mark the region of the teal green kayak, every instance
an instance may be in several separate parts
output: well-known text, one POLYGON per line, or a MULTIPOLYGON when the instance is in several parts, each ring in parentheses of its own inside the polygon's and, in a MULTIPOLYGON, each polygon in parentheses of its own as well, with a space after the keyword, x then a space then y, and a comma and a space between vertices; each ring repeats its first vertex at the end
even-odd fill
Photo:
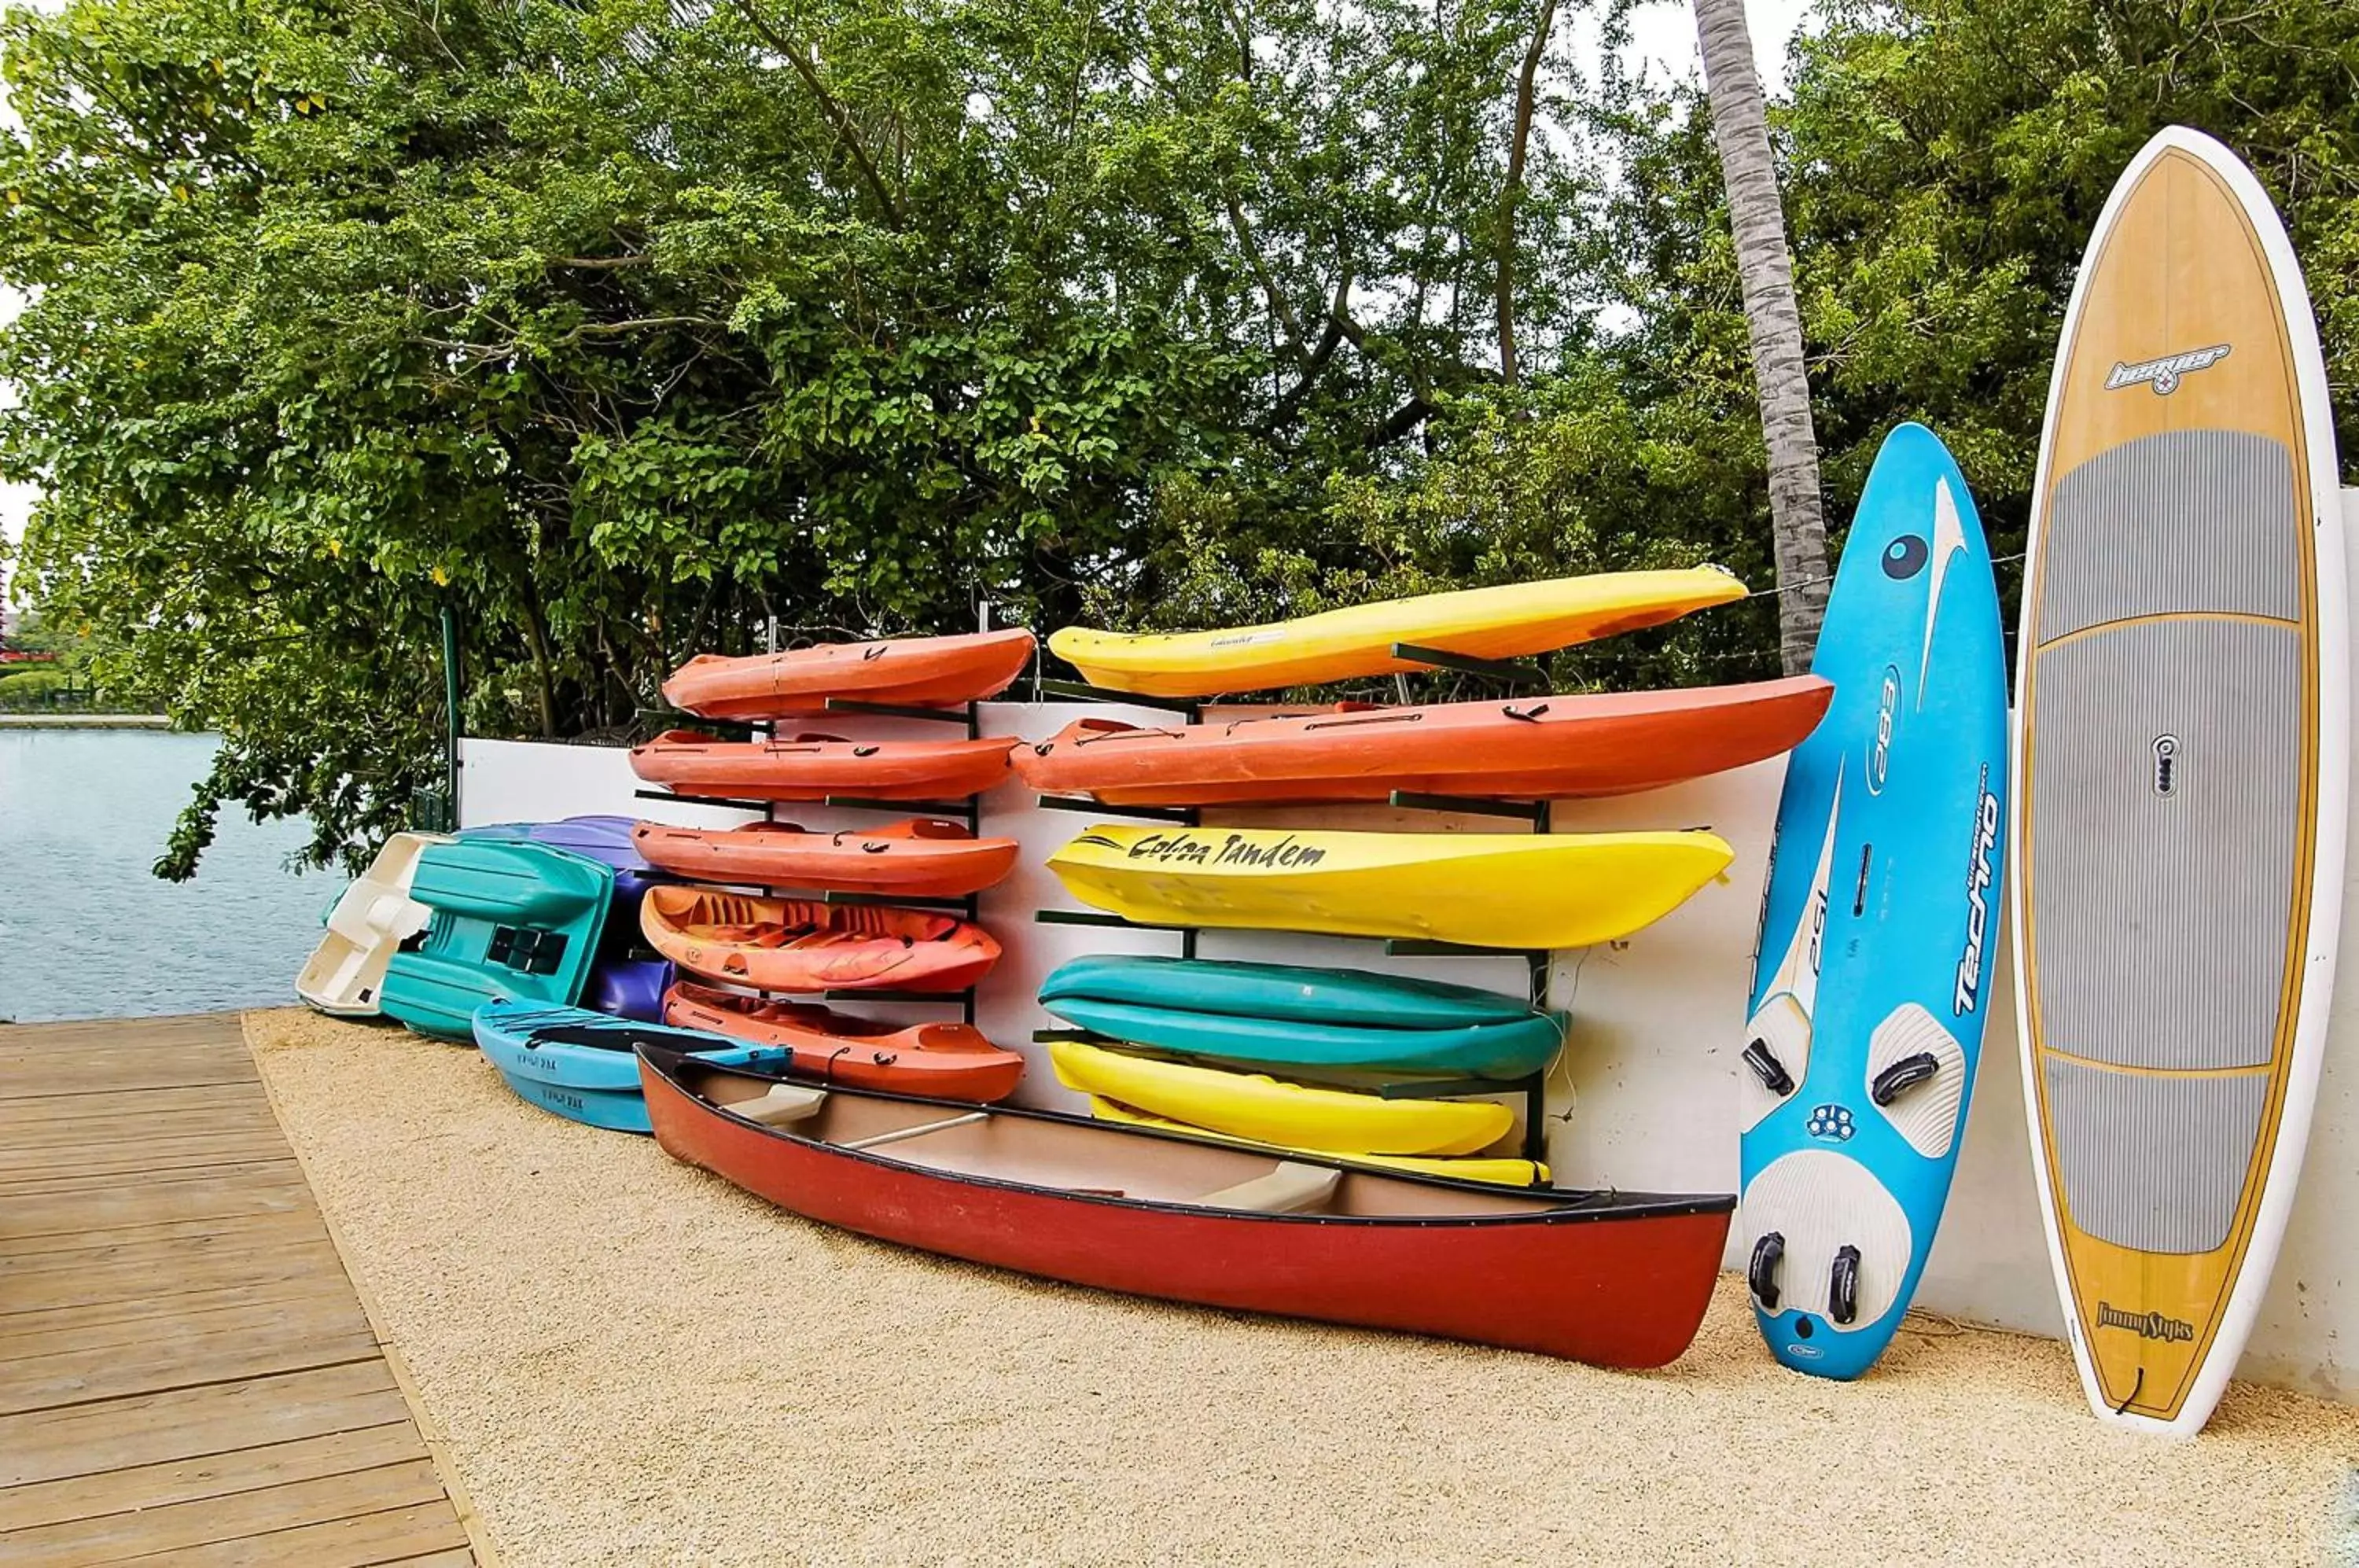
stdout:
POLYGON ((1038 994, 1043 1002, 1069 996, 1256 1018, 1417 1029, 1441 1029, 1528 1019, 1534 1011, 1519 997, 1462 985, 1351 970, 1245 962, 1096 954, 1073 960, 1049 975, 1038 994))
POLYGON ((1079 1028, 1150 1049, 1258 1067, 1519 1078, 1543 1070, 1562 1047, 1567 1019, 1495 992, 1365 972, 1216 961, 1100 956, 1071 961, 1049 975, 1039 995, 1044 1008, 1079 1028))
POLYGON ((581 855, 535 843, 465 839, 428 847, 419 856, 409 896, 433 911, 421 944, 391 959, 381 993, 382 1011, 419 1032, 453 1040, 471 1040, 473 1012, 489 1002, 513 999, 568 1007, 579 999, 594 962, 614 876, 612 867, 581 855))

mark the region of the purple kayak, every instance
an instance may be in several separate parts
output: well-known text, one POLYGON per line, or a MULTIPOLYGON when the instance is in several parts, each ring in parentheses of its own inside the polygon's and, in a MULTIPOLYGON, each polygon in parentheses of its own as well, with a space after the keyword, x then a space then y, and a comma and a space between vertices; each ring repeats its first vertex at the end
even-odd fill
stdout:
POLYGON ((462 830, 459 836, 527 841, 562 849, 604 864, 615 871, 614 898, 606 928, 636 933, 638 905, 647 887, 668 880, 641 856, 634 841, 635 818, 609 815, 582 815, 551 822, 490 824, 462 830))
POLYGON ((660 958, 602 957, 592 969, 580 1003, 584 1008, 647 1023, 663 1023, 664 997, 676 976, 672 964, 660 958))

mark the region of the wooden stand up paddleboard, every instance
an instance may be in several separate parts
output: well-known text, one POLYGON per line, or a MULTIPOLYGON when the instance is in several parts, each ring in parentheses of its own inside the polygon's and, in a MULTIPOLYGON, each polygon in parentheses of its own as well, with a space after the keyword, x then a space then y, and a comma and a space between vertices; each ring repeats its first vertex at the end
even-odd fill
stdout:
POLYGON ((2214 140, 2176 126, 2158 134, 2131 162, 2097 222, 2059 347, 2035 495, 2018 656, 2016 955, 2036 1171, 2068 1332, 2092 1407, 2105 1420, 2185 1435, 2201 1429, 2234 1369, 2268 1281, 2296 1187, 2320 1069, 2339 923, 2348 788, 2345 563, 2325 370, 2301 275, 2282 225, 2253 174, 2214 140))

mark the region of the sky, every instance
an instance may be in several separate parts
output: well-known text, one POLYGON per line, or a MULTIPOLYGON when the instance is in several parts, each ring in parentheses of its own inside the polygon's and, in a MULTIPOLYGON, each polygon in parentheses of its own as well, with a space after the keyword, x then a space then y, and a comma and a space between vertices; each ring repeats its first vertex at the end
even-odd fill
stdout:
MULTIPOLYGON (((1643 60, 1676 76, 1684 76, 1698 70, 1693 15, 1685 0, 1652 0, 1635 8, 1630 20, 1632 38, 1625 60, 1643 60)), ((1813 0, 1748 0, 1748 16, 1753 33, 1756 63, 1766 87, 1774 95, 1783 89, 1787 44, 1813 0)), ((0 531, 12 540, 19 538, 36 492, 28 486, 0 484, 0 531)), ((14 315, 20 300, 13 291, 0 289, 0 321, 14 315)), ((1584 16, 1582 23, 1594 31, 1594 18, 1584 16)))

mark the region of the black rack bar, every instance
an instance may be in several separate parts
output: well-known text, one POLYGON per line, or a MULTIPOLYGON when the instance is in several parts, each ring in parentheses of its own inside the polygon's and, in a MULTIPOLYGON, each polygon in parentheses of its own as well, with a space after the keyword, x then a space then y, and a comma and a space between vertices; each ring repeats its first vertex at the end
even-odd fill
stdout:
POLYGON ((1192 827, 1201 825, 1199 810, 1193 808, 1107 805, 1085 798, 1044 794, 1037 797, 1037 804, 1040 809, 1167 822, 1192 827))
POLYGON ((717 797, 641 788, 634 791, 635 798, 648 800, 675 801, 767 813, 780 802, 765 800, 717 797))
POLYGON ((935 992, 886 989, 847 989, 831 990, 818 994, 826 1001, 917 1003, 971 1007, 973 1004, 973 986, 962 990, 935 992))
POLYGON ((1545 951, 1459 943, 1428 939, 1394 938, 1385 940, 1385 951, 1387 956, 1423 957, 1491 956, 1530 960, 1535 953, 1545 951))
POLYGON ((825 712, 966 724, 971 723, 969 712, 964 705, 952 708, 936 708, 913 705, 874 702, 853 699, 831 698, 825 702, 825 712))
POLYGON ((977 905, 973 896, 962 898, 920 897, 827 890, 819 894, 820 902, 836 906, 929 909, 964 912, 972 920, 977 905))
POLYGON ((1395 643, 1389 648, 1393 659, 1495 681, 1519 690, 1545 690, 1552 683, 1545 670, 1530 663, 1486 659, 1409 643, 1395 643))
POLYGON ((1035 911, 1033 918, 1037 923, 1147 931, 1187 931, 1198 929, 1185 925, 1136 922, 1120 916, 1105 912, 1042 909, 1035 911))
POLYGON ((816 803, 837 809, 867 811, 919 816, 952 817, 970 817, 975 809, 973 801, 884 800, 861 797, 830 795, 816 803))
POLYGON ((1472 1076, 1456 1079, 1407 1080, 1383 1084, 1373 1091, 1380 1098, 1390 1100, 1434 1099, 1528 1092, 1534 1079, 1498 1080, 1472 1076))
POLYGON ((1549 803, 1545 801, 1513 801, 1396 789, 1388 794, 1389 804, 1397 809, 1482 816, 1525 822, 1543 829, 1549 820, 1549 803))
POLYGON ((1090 685, 1086 683, 1054 680, 1044 680, 1038 682, 1038 690, 1045 695, 1068 700, 1135 706, 1180 713, 1192 717, 1201 712, 1201 702, 1196 699, 1174 698, 1126 692, 1090 685))
POLYGON ((1481 946, 1411 938, 1386 938, 1364 934, 1273 927, 1201 927, 1179 923, 1136 921, 1103 911, 1044 909, 1033 912, 1036 923, 1192 934, 1205 929, 1255 933, 1315 937, 1346 941, 1379 941, 1389 956, 1500 957, 1533 961, 1538 950, 1481 946))

